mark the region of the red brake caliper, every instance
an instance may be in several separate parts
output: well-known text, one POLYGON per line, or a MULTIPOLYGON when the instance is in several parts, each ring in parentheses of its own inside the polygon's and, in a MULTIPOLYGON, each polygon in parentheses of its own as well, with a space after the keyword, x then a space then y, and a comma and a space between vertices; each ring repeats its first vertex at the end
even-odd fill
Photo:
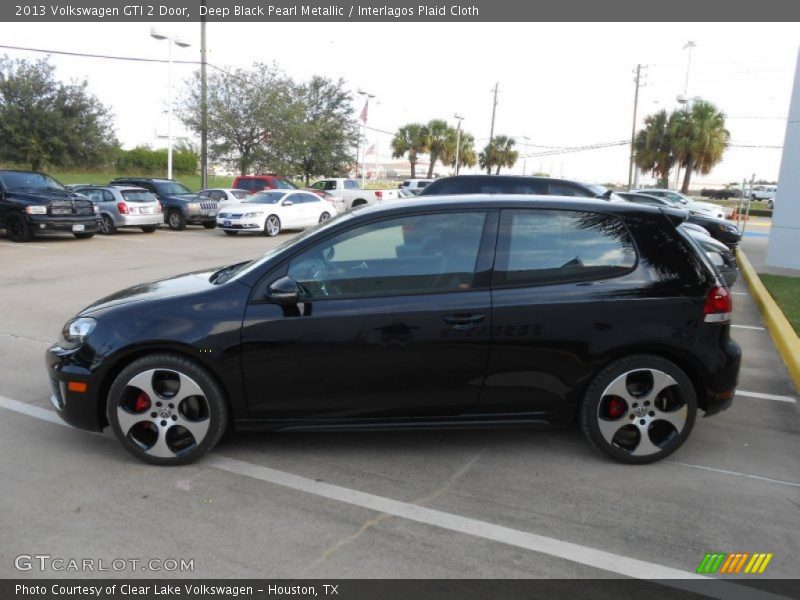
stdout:
POLYGON ((608 417, 612 419, 618 418, 624 414, 626 406, 624 401, 618 398, 611 398, 608 402, 607 407, 608 417))
POLYGON ((141 392, 136 399, 134 406, 134 412, 142 412, 148 409, 151 405, 150 400, 148 396, 145 392, 141 392))

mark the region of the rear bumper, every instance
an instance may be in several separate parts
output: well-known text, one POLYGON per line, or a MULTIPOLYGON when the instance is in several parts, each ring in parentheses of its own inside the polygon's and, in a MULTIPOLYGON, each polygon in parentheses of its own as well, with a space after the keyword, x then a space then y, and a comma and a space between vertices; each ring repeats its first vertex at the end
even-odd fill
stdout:
POLYGON ((741 362, 741 349, 738 343, 731 339, 727 339, 722 346, 715 363, 717 368, 707 379, 707 386, 705 397, 698 399, 700 406, 705 412, 704 417, 711 416, 723 411, 730 407, 734 399, 741 362))
POLYGON ((116 227, 129 227, 156 226, 161 224, 164 222, 163 215, 160 213, 149 215, 122 215, 116 223, 116 227))

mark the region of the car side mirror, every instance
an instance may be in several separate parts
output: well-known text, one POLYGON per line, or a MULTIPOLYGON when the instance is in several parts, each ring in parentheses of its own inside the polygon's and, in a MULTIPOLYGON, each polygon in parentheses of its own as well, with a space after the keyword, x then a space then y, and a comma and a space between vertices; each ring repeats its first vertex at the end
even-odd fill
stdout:
POLYGON ((300 289, 298 284, 292 277, 285 276, 278 279, 269 285, 267 295, 268 299, 277 304, 282 305, 290 305, 297 304, 299 300, 300 289))
POLYGON ((282 202, 282 206, 290 206, 294 204, 293 201, 289 200, 285 200, 282 202))

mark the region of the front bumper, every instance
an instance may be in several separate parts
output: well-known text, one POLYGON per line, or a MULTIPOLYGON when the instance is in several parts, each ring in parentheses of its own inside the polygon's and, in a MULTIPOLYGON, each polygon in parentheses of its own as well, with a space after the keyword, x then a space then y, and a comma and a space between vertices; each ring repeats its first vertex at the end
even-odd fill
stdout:
POLYGON ((217 228, 225 230, 238 231, 263 231, 265 226, 265 221, 266 217, 258 217, 254 218, 226 219, 217 218, 217 228))
POLYGON ((99 390, 100 378, 85 367, 81 366, 79 357, 80 349, 73 351, 65 350, 56 344, 52 346, 46 351, 45 362, 52 390, 51 403, 58 414, 66 423, 78 428, 93 431, 101 431, 107 424, 103 408, 100 404, 99 390), (84 388, 86 391, 76 391, 84 388))
POLYGON ((99 228, 99 217, 77 216, 64 216, 58 217, 46 215, 28 215, 27 219, 34 232, 41 231, 65 231, 79 233, 96 233, 99 228), (76 231, 76 226, 79 230, 81 226, 83 227, 81 231, 76 231))

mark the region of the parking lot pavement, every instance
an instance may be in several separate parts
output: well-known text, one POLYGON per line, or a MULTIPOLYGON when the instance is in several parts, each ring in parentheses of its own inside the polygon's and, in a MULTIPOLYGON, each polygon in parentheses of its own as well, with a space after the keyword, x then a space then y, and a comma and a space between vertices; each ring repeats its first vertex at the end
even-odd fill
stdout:
MULTIPOLYGON (((772 577, 795 577, 800 545, 800 463, 797 395, 743 282, 734 286, 734 336, 743 346, 744 360, 737 397, 728 412, 699 421, 685 446, 667 460, 641 468, 612 463, 594 451, 575 428, 547 431, 528 429, 408 432, 229 435, 205 461, 183 468, 157 468, 136 462, 108 434, 90 434, 44 420, 51 416, 42 354, 68 318, 93 300, 129 285, 187 271, 248 259, 289 238, 227 237, 216 231, 191 229, 184 232, 126 233, 79 242, 70 237, 43 239, 27 245, 0 245, 0 359, 5 377, 0 380, 0 476, 4 493, 0 495, 0 578, 42 574, 16 572, 12 558, 21 553, 42 553, 71 558, 194 558, 195 572, 169 575, 201 577, 553 577, 668 576, 693 572, 706 552, 773 552, 768 572, 772 577)), ((103 575, 150 576, 154 573, 128 571, 103 575)), ((59 576, 84 576, 79 573, 50 573, 59 576)))

